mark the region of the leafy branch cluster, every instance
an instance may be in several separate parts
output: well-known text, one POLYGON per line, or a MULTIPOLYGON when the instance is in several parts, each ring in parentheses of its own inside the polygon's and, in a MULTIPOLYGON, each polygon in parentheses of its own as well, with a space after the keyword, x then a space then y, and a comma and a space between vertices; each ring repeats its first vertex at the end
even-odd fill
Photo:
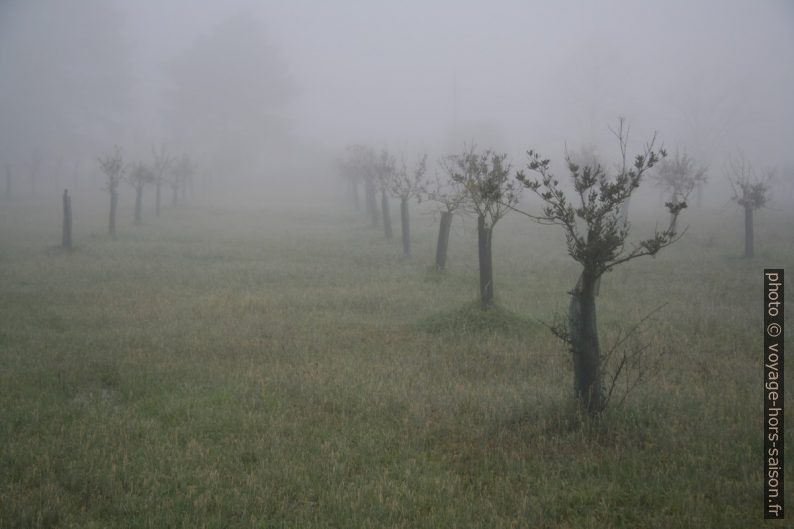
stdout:
POLYGON ((705 184, 707 180, 707 167, 697 165, 695 161, 685 153, 681 155, 677 150, 673 157, 663 159, 659 165, 658 170, 652 177, 655 182, 656 186, 668 192, 673 202, 686 201, 692 191, 698 186, 705 184))
POLYGON ((97 158, 101 170, 107 177, 106 185, 103 189, 108 191, 112 194, 116 193, 119 185, 124 178, 125 170, 120 146, 115 146, 112 153, 106 156, 97 158))
POLYGON ((625 248, 630 226, 620 217, 621 208, 641 182, 644 175, 667 155, 664 150, 655 148, 655 136, 635 158, 632 165, 626 163, 627 130, 624 134, 622 123, 620 130, 616 135, 619 139, 623 161, 618 173, 611 177, 600 164, 580 166, 569 156, 565 156, 576 197, 572 202, 560 186, 560 181, 550 172, 550 159, 542 158, 534 149, 527 152, 529 158, 527 169, 536 176, 529 176, 523 171, 518 171, 516 179, 543 200, 542 215, 528 215, 541 223, 560 225, 564 227, 569 254, 596 278, 620 264, 645 255, 654 255, 677 240, 678 236, 675 230, 675 221, 678 215, 687 205, 682 201, 669 201, 666 205, 671 214, 671 224, 663 231, 656 230, 652 236, 625 248))
POLYGON ((425 177, 426 170, 427 154, 424 154, 419 157, 413 170, 409 171, 404 157, 402 157, 399 167, 391 174, 391 178, 388 183, 388 187, 390 194, 403 200, 416 199, 419 203, 428 192, 425 177))
POLYGON ((141 189, 147 184, 152 183, 156 181, 156 172, 146 164, 142 162, 137 162, 131 166, 127 179, 128 181, 136 190, 141 189))
POLYGON ((442 165, 452 181, 459 185, 466 195, 460 204, 466 211, 484 219, 488 227, 492 227, 519 203, 521 188, 511 177, 512 166, 506 161, 507 153, 498 153, 489 149, 477 154, 474 144, 464 148, 464 153, 449 156, 442 165))

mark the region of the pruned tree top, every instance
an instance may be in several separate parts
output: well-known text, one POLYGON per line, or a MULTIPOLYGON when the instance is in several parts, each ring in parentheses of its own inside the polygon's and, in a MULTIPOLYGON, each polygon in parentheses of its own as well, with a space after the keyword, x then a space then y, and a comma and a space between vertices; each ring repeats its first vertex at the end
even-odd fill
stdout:
POLYGON ((760 176, 756 172, 752 166, 742 156, 732 157, 727 160, 724 173, 732 187, 732 200, 742 207, 753 209, 759 209, 766 206, 769 198, 770 183, 774 179, 775 171, 771 168, 765 169, 760 176))
POLYGON ((165 144, 163 144, 158 148, 152 146, 153 164, 153 168, 156 180, 161 180, 168 172, 173 165, 175 161, 174 157, 169 154, 165 144))
POLYGON ((651 175, 657 187, 669 193, 673 200, 685 201, 696 186, 705 184, 707 180, 707 167, 700 165, 686 153, 681 154, 677 150, 673 156, 662 159, 658 166, 657 171, 651 175))
POLYGON ((114 146, 112 153, 97 159, 101 170, 107 178, 106 186, 102 189, 112 192, 111 193, 115 192, 124 177, 125 169, 123 163, 122 152, 120 146, 114 146))
POLYGON ((423 154, 418 157, 415 165, 412 170, 409 170, 404 156, 401 157, 400 163, 392 174, 392 178, 388 183, 388 190, 394 196, 406 200, 415 199, 420 202, 427 191, 427 183, 425 179, 427 154, 423 154))
POLYGON ((345 156, 339 160, 339 166, 341 171, 350 178, 363 181, 375 178, 377 157, 371 147, 360 144, 347 145, 345 156))
MULTIPOLYGON (((427 197, 431 200, 439 204, 443 210, 452 213, 460 207, 466 199, 466 191, 461 183, 451 178, 448 172, 446 174, 447 178, 441 178, 436 173, 432 187, 428 188, 427 197)), ((442 168, 444 164, 442 160, 442 168)))
POLYGON ((464 210, 484 218, 488 226, 492 227, 519 203, 521 188, 510 176, 513 167, 507 161, 507 154, 487 149, 480 154, 474 144, 465 146, 462 153, 449 156, 442 164, 450 179, 460 185, 465 192, 465 197, 460 205, 464 210))
POLYGON ((132 165, 127 175, 128 182, 135 188, 142 188, 147 184, 155 181, 155 172, 146 164, 139 161, 132 165))
POLYGON ((172 176, 172 185, 180 185, 190 178, 194 174, 196 169, 194 164, 187 155, 183 155, 177 163, 173 167, 171 172, 172 176))
POLYGON ((542 199, 544 205, 540 215, 525 214, 542 223, 555 224, 564 227, 569 254, 584 267, 585 271, 597 277, 620 264, 645 255, 654 255, 680 238, 675 229, 677 216, 686 206, 685 201, 671 201, 665 203, 671 214, 670 225, 662 231, 657 230, 649 237, 627 247, 630 225, 621 219, 620 210, 623 205, 640 185, 644 175, 666 155, 665 150, 655 148, 656 138, 655 134, 640 154, 635 155, 633 165, 627 162, 628 131, 621 118, 619 130, 613 131, 619 142, 622 162, 615 174, 611 175, 599 164, 579 166, 569 155, 566 160, 574 189, 574 196, 571 200, 562 189, 559 180, 550 172, 550 160, 542 157, 534 149, 527 152, 529 158, 527 169, 534 177, 520 170, 516 177, 521 184, 542 199))
POLYGON ((397 165, 396 158, 385 148, 381 150, 381 151, 375 163, 374 168, 378 184, 380 189, 385 192, 389 192, 392 182, 395 178, 397 173, 397 165))

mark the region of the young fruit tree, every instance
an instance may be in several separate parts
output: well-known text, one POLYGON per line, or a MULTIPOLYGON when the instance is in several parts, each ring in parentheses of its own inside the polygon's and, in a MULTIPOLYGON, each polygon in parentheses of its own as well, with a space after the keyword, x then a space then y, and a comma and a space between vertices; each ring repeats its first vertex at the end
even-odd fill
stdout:
POLYGON ((454 213, 459 209, 466 199, 466 193, 461 183, 449 178, 442 180, 436 175, 435 182, 433 188, 428 191, 428 198, 438 204, 441 215, 440 220, 436 251, 435 266, 437 270, 441 271, 445 270, 446 265, 450 232, 454 213))
POLYGON ((465 199, 462 208, 477 217, 479 270, 480 274, 480 299, 483 309, 493 305, 494 295, 492 250, 493 230, 498 221, 513 209, 519 200, 521 188, 510 178, 511 166, 506 162, 507 154, 495 152, 489 149, 481 153, 476 152, 474 145, 468 147, 460 154, 449 157, 445 165, 446 173, 465 190, 465 199))
POLYGON ((156 189, 155 204, 155 216, 159 218, 161 207, 161 189, 167 175, 174 163, 174 158, 168 153, 164 144, 158 149, 152 146, 153 162, 153 166, 154 181, 156 189))
MULTIPOLYGON (((684 202, 666 203, 673 219, 669 227, 662 231, 656 230, 649 238, 627 246, 629 226, 620 219, 621 208, 639 186, 643 177, 667 153, 654 147, 655 136, 640 154, 636 155, 632 166, 625 165, 613 176, 609 176, 601 166, 579 166, 570 159, 566 159, 574 191, 571 199, 560 186, 559 180, 550 173, 549 161, 532 150, 528 151, 528 169, 535 177, 527 176, 522 170, 517 173, 517 180, 525 187, 536 194, 544 203, 541 215, 529 215, 538 222, 562 226, 564 230, 570 256, 583 267, 577 285, 572 289, 567 327, 554 329, 555 334, 567 342, 573 355, 575 396, 582 408, 592 415, 599 414, 606 405, 613 386, 605 392, 603 366, 596 320, 596 307, 595 298, 600 277, 622 263, 647 255, 653 256, 680 238, 674 230, 675 219, 686 206, 684 202)), ((622 156, 626 159, 627 135, 621 128, 618 137, 622 156)))
POLYGON ((670 196, 669 201, 673 203, 686 202, 690 194, 695 188, 703 186, 707 181, 706 173, 708 168, 699 165, 685 153, 681 155, 677 150, 673 157, 668 157, 661 160, 655 173, 650 176, 658 187, 670 196))
POLYGON ((397 173, 395 157, 383 148, 376 164, 377 184, 381 194, 381 209, 383 217, 383 221, 384 231, 386 239, 391 240, 393 236, 388 194, 391 183, 396 176, 397 173))
POLYGON ((732 200, 744 209, 745 217, 745 248, 744 257, 751 259, 754 255, 754 211, 765 207, 769 198, 770 183, 774 175, 774 170, 766 169, 759 178, 751 165, 742 158, 734 158, 730 157, 727 163, 725 174, 732 187, 732 200))
POLYGON ((409 201, 413 199, 420 203, 425 192, 426 194, 426 185, 424 177, 426 170, 427 155, 424 154, 419 157, 413 170, 409 172, 405 160, 402 160, 399 168, 393 174, 388 186, 391 194, 400 199, 401 231, 403 253, 406 257, 411 255, 410 229, 409 212, 409 201))
POLYGON ((155 172, 145 164, 141 162, 138 162, 132 166, 128 176, 128 183, 135 189, 136 193, 134 213, 134 225, 140 225, 142 220, 142 199, 145 186, 150 183, 156 182, 155 172))
POLYGON ((101 170, 107 179, 103 190, 109 191, 110 199, 109 228, 109 233, 114 239, 116 236, 116 213, 118 202, 118 187, 124 177, 125 170, 120 147, 115 146, 113 152, 104 157, 97 158, 101 170))

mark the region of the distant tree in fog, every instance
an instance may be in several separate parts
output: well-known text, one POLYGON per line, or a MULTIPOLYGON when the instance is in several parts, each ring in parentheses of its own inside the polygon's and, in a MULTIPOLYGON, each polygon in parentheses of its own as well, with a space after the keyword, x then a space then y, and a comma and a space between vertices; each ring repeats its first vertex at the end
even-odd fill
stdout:
POLYGON ((169 172, 173 165, 175 160, 167 151, 165 144, 162 144, 159 149, 152 146, 153 162, 152 166, 156 191, 155 215, 159 218, 161 207, 161 189, 169 172))
POLYGON ((134 163, 128 173, 128 180, 131 186, 135 189, 136 193, 134 213, 134 225, 140 225, 142 220, 142 200, 144 188, 147 184, 155 182, 155 173, 151 168, 142 162, 134 163))
MULTIPOLYGON (((679 237, 675 230, 675 222, 686 203, 667 202, 672 219, 670 225, 663 231, 656 230, 651 237, 627 247, 629 226, 621 220, 621 208, 639 186, 644 175, 665 156, 665 151, 655 149, 655 136, 640 154, 635 156, 633 166, 624 166, 613 176, 608 175, 601 165, 579 165, 567 156, 568 169, 573 182, 574 192, 571 198, 561 188, 558 179, 550 173, 550 161, 532 150, 528 151, 529 160, 527 170, 535 176, 527 176, 522 170, 517 173, 517 180, 544 202, 540 215, 528 215, 540 223, 559 225, 564 229, 569 255, 582 266, 582 272, 572 291, 567 325, 554 328, 554 332, 570 346, 573 358, 575 395, 582 408, 591 414, 598 414, 606 407, 622 366, 637 359, 626 355, 622 358, 607 387, 604 382, 604 358, 601 353, 596 322, 596 296, 600 277, 621 264, 646 255, 655 255, 663 248, 675 242, 679 237)), ((627 151, 627 134, 621 126, 618 136, 621 152, 625 160, 627 151)))
POLYGON ((464 148, 462 153, 448 157, 444 165, 445 170, 451 179, 460 185, 465 192, 465 199, 461 206, 477 218, 478 236, 478 248, 480 279, 480 301, 484 308, 492 305, 494 300, 492 249, 493 230, 498 221, 506 215, 518 202, 521 189, 510 177, 511 167, 506 161, 508 154, 495 152, 489 149, 479 154, 473 144, 464 148))
POLYGON ((174 165, 171 170, 169 182, 172 192, 172 206, 177 206, 179 197, 181 190, 183 199, 185 198, 185 191, 188 183, 195 173, 195 166, 188 155, 183 155, 174 165))
POLYGON ((390 212, 389 197, 390 186, 397 173, 396 159, 385 147, 381 152, 375 164, 376 177, 377 187, 381 194, 381 208, 384 231, 386 239, 390 240, 393 237, 390 212))
POLYGON ((359 144, 355 144, 347 146, 341 167, 350 181, 351 199, 357 202, 359 182, 363 185, 365 193, 365 211, 370 218, 373 226, 377 226, 379 222, 379 214, 377 206, 377 158, 371 147, 359 144))
POLYGON ((115 146, 112 153, 98 159, 99 166, 106 179, 103 189, 109 192, 110 198, 109 229, 109 233, 114 239, 116 236, 116 215, 118 200, 118 188, 124 177, 125 170, 120 147, 115 146))
POLYGON ((732 200, 744 209, 745 217, 745 249, 744 256, 750 258, 754 256, 754 211, 766 206, 769 196, 770 184, 774 176, 774 169, 765 169, 759 177, 752 166, 741 157, 729 157, 724 172, 732 188, 732 200))
POLYGON ((360 210, 360 201, 359 186, 362 181, 362 177, 355 164, 355 160, 350 157, 349 152, 345 152, 346 156, 339 157, 336 161, 336 165, 339 175, 344 182, 347 188, 347 193, 352 207, 356 210, 360 210))
MULTIPOLYGON (((437 203, 441 214, 437 242, 435 263, 436 269, 441 271, 445 270, 450 232, 454 213, 459 209, 466 199, 466 191, 460 182, 453 179, 447 171, 446 178, 439 178, 437 174, 434 184, 428 191, 428 198, 437 203)), ((442 167, 446 165, 442 161, 442 167)))
POLYGON ((661 160, 657 167, 657 172, 650 174, 656 186, 661 189, 669 195, 669 201, 673 203, 686 203, 692 191, 706 183, 707 178, 706 174, 707 168, 698 164, 685 153, 681 155, 677 150, 673 157, 667 157, 661 160))
POLYGON ((408 257, 411 253, 409 207, 409 200, 416 200, 420 202, 427 191, 425 178, 427 155, 423 154, 418 157, 416 164, 410 172, 403 157, 388 186, 391 194, 400 199, 401 225, 401 234, 403 254, 408 257))

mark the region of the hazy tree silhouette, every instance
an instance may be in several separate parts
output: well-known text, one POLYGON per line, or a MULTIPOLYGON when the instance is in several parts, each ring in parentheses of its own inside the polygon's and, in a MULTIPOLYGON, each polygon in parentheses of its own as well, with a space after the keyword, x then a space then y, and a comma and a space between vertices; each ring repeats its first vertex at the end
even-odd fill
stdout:
POLYGON ((135 190, 136 194, 134 212, 134 225, 140 225, 142 220, 142 208, 143 192, 146 185, 155 182, 156 179, 154 171, 148 166, 142 162, 136 162, 130 169, 127 177, 130 184, 135 190))
POLYGON ((381 194, 381 208, 384 231, 386 239, 390 240, 393 236, 390 211, 389 196, 390 185, 396 174, 396 160, 394 156, 389 153, 387 149, 382 149, 375 165, 377 188, 381 194))
POLYGON ((401 231, 403 254, 408 257, 411 253, 409 206, 409 200, 416 200, 420 203, 426 190, 425 178, 427 155, 423 154, 419 156, 413 169, 409 171, 404 158, 394 172, 388 186, 391 194, 400 199, 401 231))
POLYGON ((669 201, 675 203, 686 202, 694 189, 701 187, 705 184, 707 179, 706 175, 707 167, 699 165, 685 153, 681 154, 677 150, 672 157, 667 157, 661 160, 655 172, 650 175, 657 186, 669 195, 669 201))
POLYGON ((732 200, 743 208, 745 216, 745 246, 744 257, 749 258, 754 257, 754 214, 755 210, 765 207, 769 198, 770 185, 775 172, 771 169, 764 170, 761 176, 757 175, 753 167, 741 157, 730 157, 726 163, 725 174, 732 187, 732 200))
POLYGON ((165 144, 162 144, 159 149, 152 146, 153 163, 152 168, 156 188, 155 201, 155 216, 159 218, 161 209, 161 193, 162 187, 166 180, 166 178, 175 161, 173 157, 168 153, 165 144))
POLYGON ((106 178, 104 190, 108 191, 110 198, 109 227, 108 230, 110 235, 114 238, 116 237, 116 214, 118 202, 118 188, 124 177, 125 170, 120 147, 115 146, 112 153, 98 159, 99 166, 106 178))

